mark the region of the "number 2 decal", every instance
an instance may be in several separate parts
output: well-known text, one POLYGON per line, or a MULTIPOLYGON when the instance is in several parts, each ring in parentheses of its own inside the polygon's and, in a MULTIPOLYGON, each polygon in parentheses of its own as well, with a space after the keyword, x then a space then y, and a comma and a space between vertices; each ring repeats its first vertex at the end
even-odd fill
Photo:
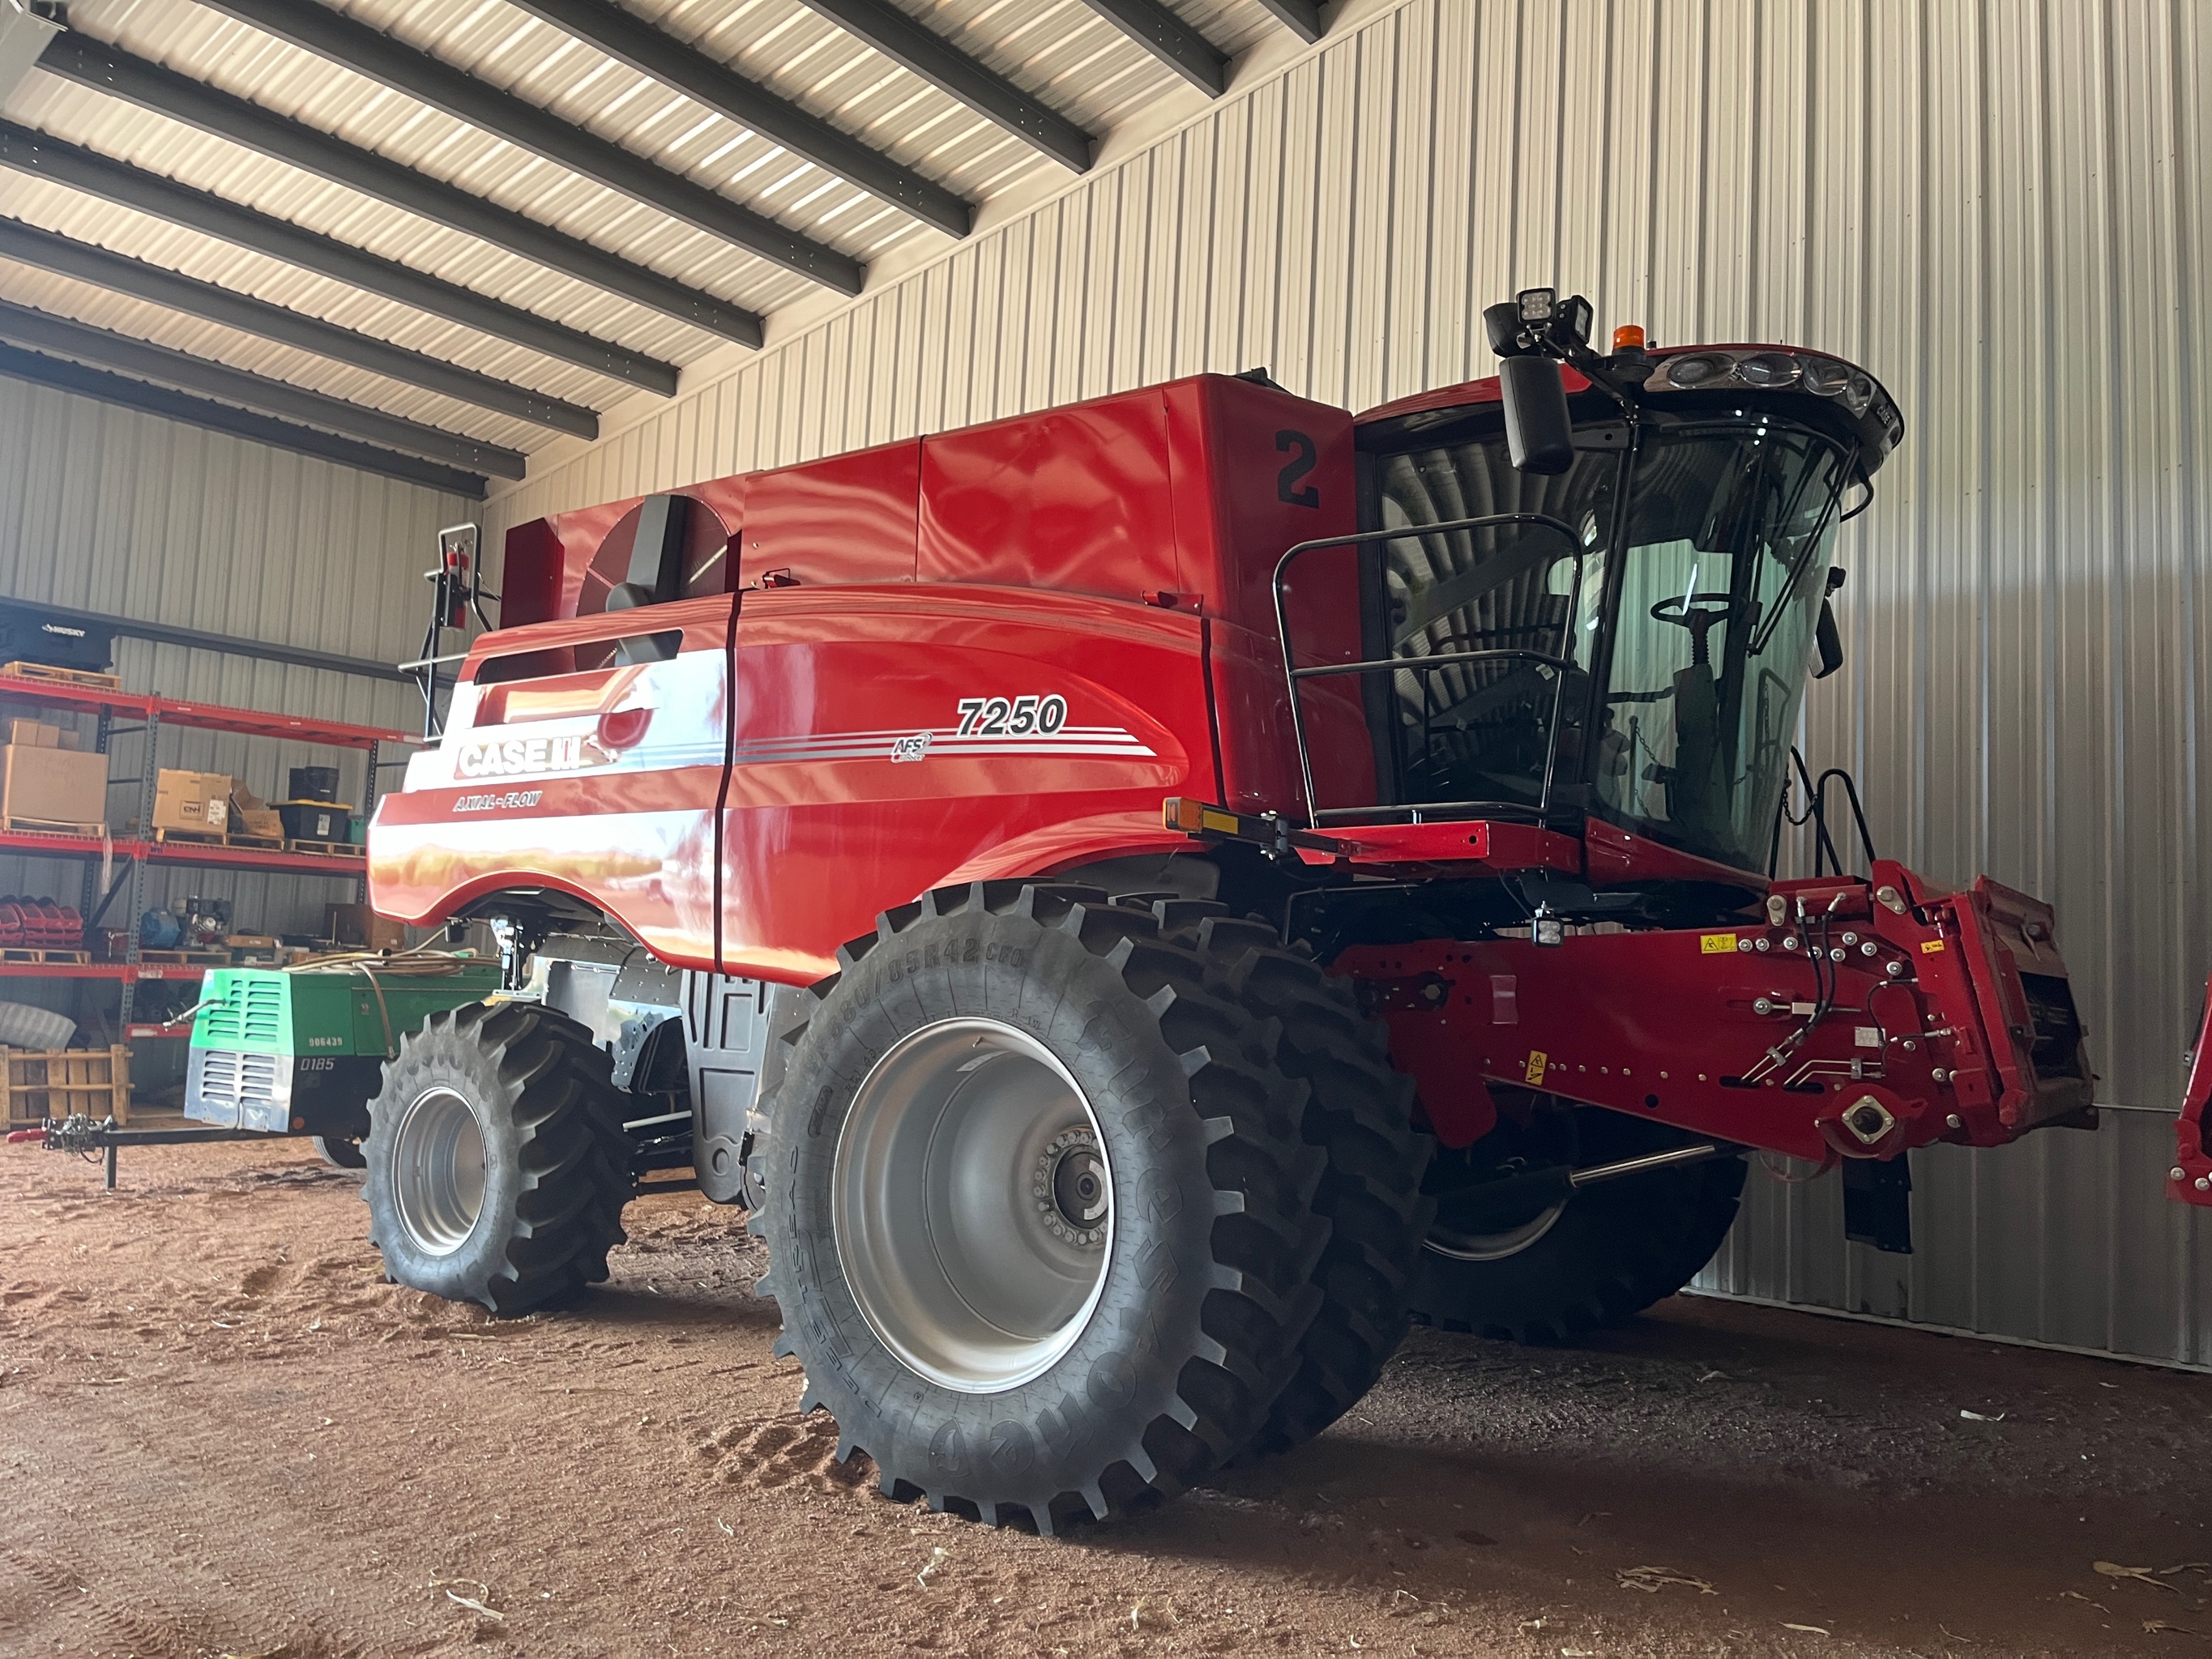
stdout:
POLYGON ((1032 694, 1011 698, 1000 696, 961 698, 957 704, 959 720, 957 735, 993 737, 1056 734, 1064 726, 1067 712, 1065 698, 1057 694, 1042 696, 1032 694))
POLYGON ((1317 507, 1321 504, 1318 489, 1310 484, 1298 488, 1298 482, 1317 465, 1317 450, 1311 436, 1295 428, 1278 431, 1274 443, 1279 453, 1291 453, 1294 457, 1279 473, 1277 483, 1278 498, 1286 503, 1308 507, 1317 507))

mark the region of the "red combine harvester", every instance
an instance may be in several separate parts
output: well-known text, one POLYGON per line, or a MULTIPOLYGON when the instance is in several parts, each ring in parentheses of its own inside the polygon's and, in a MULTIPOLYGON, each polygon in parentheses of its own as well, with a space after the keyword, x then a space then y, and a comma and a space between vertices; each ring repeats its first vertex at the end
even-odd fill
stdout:
POLYGON ((513 1313, 600 1279, 640 1171, 689 1167, 708 1198, 750 1206, 810 1407, 826 1407, 891 1494, 1040 1530, 1141 1507, 1223 1464, 1316 1435, 1370 1387, 1412 1320, 1528 1340, 1564 1340, 1674 1292, 1711 1258, 1733 1219, 1752 1151, 1842 1166, 1851 1235, 1908 1249, 1905 1152, 1938 1141, 1991 1147, 2049 1124, 2092 1125, 2092 1079, 2049 907, 1986 879, 1955 892, 1864 849, 1869 876, 1846 874, 1824 810, 1838 774, 1813 783, 1791 749, 1807 680, 1838 665, 1832 544, 1904 431, 1893 400, 1863 371, 1823 354, 1766 347, 1593 350, 1587 303, 1533 289, 1486 313, 1502 374, 1350 416, 1249 376, 1211 376, 524 525, 507 537, 501 626, 469 647, 438 740, 380 805, 368 842, 376 908, 418 925, 487 920, 502 947, 507 995, 431 1019, 388 1067, 367 1148, 373 1234, 397 1280, 513 1313), (1771 876, 1792 799, 1819 851, 1810 878, 1771 876))

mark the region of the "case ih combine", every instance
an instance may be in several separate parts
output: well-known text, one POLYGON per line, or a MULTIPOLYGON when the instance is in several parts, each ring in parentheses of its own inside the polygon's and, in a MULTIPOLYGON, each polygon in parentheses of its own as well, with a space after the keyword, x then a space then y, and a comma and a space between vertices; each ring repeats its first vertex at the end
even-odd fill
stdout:
POLYGON ((524 525, 507 538, 502 623, 469 648, 439 740, 380 807, 368 843, 376 907, 419 925, 485 919, 501 943, 507 994, 429 1018, 387 1069, 367 1146, 373 1234, 397 1280, 514 1313, 600 1279, 638 1170, 690 1164, 708 1198, 750 1206, 805 1389, 896 1496, 1044 1530, 1145 1505, 1223 1464, 1315 1436, 1370 1387, 1412 1319, 1529 1340, 1563 1339, 1674 1292, 1709 1260, 1732 1221, 1752 1151, 1844 1166, 1853 1232, 1903 1248, 1905 1152, 1938 1141, 1992 1147, 2050 1124, 2093 1122, 2091 1079, 2049 908, 1986 879, 1955 892, 1882 858, 1845 875, 1821 818, 1815 877, 1771 879, 1805 682, 1841 660, 1828 605, 1834 535, 1903 434, 1893 401, 1864 372, 1823 354, 1766 347, 1594 352, 1584 303, 1534 289, 1487 314, 1503 374, 1351 416, 1250 377, 1212 376, 524 525))

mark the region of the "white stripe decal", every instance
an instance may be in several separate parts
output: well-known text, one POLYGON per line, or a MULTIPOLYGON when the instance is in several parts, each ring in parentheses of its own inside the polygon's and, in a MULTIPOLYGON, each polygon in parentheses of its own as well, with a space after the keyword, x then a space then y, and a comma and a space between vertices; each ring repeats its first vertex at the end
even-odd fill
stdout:
POLYGON ((738 764, 782 763, 847 759, 891 759, 895 744, 918 738, 927 739, 919 759, 939 754, 1118 757, 1136 759, 1158 757, 1157 751, 1123 727, 1068 727, 1055 734, 1034 734, 1023 737, 972 735, 963 738, 950 728, 915 729, 763 738, 742 740, 736 746, 733 760, 738 764))

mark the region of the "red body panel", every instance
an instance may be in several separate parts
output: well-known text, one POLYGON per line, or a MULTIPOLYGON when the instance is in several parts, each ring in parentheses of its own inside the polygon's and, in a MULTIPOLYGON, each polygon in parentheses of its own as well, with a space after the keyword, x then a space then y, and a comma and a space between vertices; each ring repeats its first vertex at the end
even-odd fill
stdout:
POLYGON ((738 627, 737 733, 724 827, 722 958, 726 971, 771 980, 810 981, 832 970, 836 946, 871 928, 877 914, 956 878, 999 872, 1031 874, 1090 857, 1160 843, 1159 801, 1167 794, 1214 787, 1198 619, 1152 608, 1012 588, 951 592, 932 588, 818 590, 799 587, 744 594, 738 627), (1056 732, 1015 732, 1012 710, 1024 697, 1063 699, 1066 715, 1056 732), (1005 698, 1007 731, 963 730, 963 700, 1005 698))
MULTIPOLYGON (((1279 740, 1286 694, 1271 595, 1274 562, 1292 542, 1344 533, 1356 522, 1350 416, 1245 380, 1209 376, 804 465, 688 487, 696 534, 732 537, 737 602, 700 599, 603 618, 505 629, 477 643, 440 748, 416 758, 404 791, 382 803, 369 840, 373 897, 385 913, 426 924, 503 886, 550 885, 595 899, 669 961, 780 980, 813 980, 878 912, 947 879, 1043 872, 1103 856, 1189 845, 1159 829, 1159 801, 1175 793, 1299 808, 1295 758, 1279 740), (683 655, 626 678, 608 713, 650 709, 649 737, 622 759, 556 766, 542 749, 495 790, 456 769, 465 745, 509 739, 502 690, 479 686, 486 659, 522 657, 511 672, 568 677, 615 638, 681 621, 683 655), (1048 733, 961 732, 963 699, 1023 698, 1060 698, 1064 727, 1048 733), (733 644, 737 692, 723 754, 724 642, 733 644)), ((637 498, 520 526, 507 541, 510 618, 591 609, 629 549, 618 540, 637 498)), ((1346 587, 1305 623, 1300 649, 1348 658, 1358 651, 1357 587, 1346 587)), ((1371 799, 1373 769, 1364 725, 1340 719, 1326 763, 1333 787, 1371 799)), ((541 728, 572 738, 592 723, 579 715, 541 728)))
POLYGON ((713 820, 725 773, 726 663, 732 599, 720 596, 604 617, 500 631, 480 641, 453 695, 443 742, 410 760, 407 788, 380 800, 369 848, 372 899, 382 913, 427 926, 479 896, 507 887, 551 886, 592 900, 671 963, 709 966, 714 938, 713 820), (648 621, 654 631, 681 629, 682 652, 674 660, 535 678, 522 684, 479 683, 486 659, 520 653, 532 658, 637 634, 648 621))

